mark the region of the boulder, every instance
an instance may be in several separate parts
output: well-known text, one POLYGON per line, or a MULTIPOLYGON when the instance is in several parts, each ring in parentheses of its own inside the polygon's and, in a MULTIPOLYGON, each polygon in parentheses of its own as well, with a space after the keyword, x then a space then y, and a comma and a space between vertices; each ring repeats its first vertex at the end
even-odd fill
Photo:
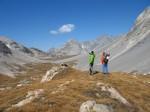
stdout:
POLYGON ((100 87, 101 91, 109 92, 110 93, 110 97, 115 99, 127 106, 131 107, 131 105, 119 92, 114 88, 106 84, 102 83, 97 83, 96 86, 99 87, 100 87))
POLYGON ((41 81, 41 83, 47 82, 53 79, 55 76, 56 75, 64 71, 68 66, 64 65, 60 65, 62 66, 55 66, 51 68, 51 69, 46 72, 46 73, 43 77, 41 81))
POLYGON ((82 104, 80 107, 80 108, 79 112, 113 112, 113 110, 111 106, 103 105, 105 104, 96 104, 96 101, 89 100, 83 103, 82 104))
POLYGON ((41 83, 50 81, 51 80, 52 80, 55 75, 59 73, 58 70, 60 69, 57 67, 52 67, 52 69, 48 70, 44 76, 43 77, 41 81, 41 83))
POLYGON ((90 101, 87 101, 83 103, 82 104, 80 107, 80 111, 78 112, 91 112, 93 108, 96 103, 97 102, 93 101, 89 100, 90 101))
POLYGON ((26 96, 26 99, 23 100, 14 105, 11 106, 14 107, 20 107, 25 105, 33 101, 34 99, 42 97, 40 96, 44 94, 44 90, 42 89, 36 89, 38 90, 30 91, 28 92, 26 96))
POLYGON ((113 111, 112 107, 102 104, 95 104, 93 108, 93 111, 96 112, 113 112, 113 111))

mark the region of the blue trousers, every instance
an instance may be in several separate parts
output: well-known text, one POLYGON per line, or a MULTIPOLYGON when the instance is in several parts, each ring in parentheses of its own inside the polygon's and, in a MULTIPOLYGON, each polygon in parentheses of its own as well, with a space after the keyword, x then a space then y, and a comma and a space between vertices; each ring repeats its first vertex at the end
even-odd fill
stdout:
POLYGON ((108 72, 108 64, 102 64, 102 72, 107 74, 108 72))

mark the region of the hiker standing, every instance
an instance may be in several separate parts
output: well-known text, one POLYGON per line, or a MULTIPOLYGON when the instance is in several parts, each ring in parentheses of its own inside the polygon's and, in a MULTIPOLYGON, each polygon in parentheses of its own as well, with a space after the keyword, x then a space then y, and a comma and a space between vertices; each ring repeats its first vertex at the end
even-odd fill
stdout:
POLYGON ((110 56, 110 54, 109 53, 105 53, 104 62, 104 74, 108 74, 109 73, 108 70, 108 63, 110 56))
POLYGON ((91 76, 93 73, 93 67, 94 63, 95 55, 94 51, 91 51, 89 54, 88 60, 89 64, 89 72, 91 76))
POLYGON ((102 52, 101 59, 102 68, 102 72, 105 74, 106 74, 110 73, 108 71, 108 63, 110 56, 110 54, 105 52, 102 52))

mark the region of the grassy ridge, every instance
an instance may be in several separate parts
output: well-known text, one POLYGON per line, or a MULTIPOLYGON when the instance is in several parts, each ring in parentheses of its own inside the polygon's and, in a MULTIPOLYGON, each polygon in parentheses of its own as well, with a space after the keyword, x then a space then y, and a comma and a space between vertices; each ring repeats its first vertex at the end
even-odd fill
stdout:
POLYGON ((15 79, 11 79, 7 77, 3 76, 1 76, 0 81, 1 86, 13 86, 12 90, 8 90, 0 91, 0 110, 3 111, 20 101, 24 99, 28 91, 38 89, 44 89, 45 93, 41 99, 35 99, 33 102, 23 106, 24 107, 17 108, 13 108, 9 111, 14 112, 78 112, 81 104, 87 100, 96 100, 97 103, 100 103, 110 105, 114 108, 115 112, 150 112, 150 82, 150 76, 137 75, 122 73, 112 73, 108 76, 106 76, 100 73, 98 73, 92 76, 89 76, 87 72, 81 72, 81 71, 70 68, 65 72, 56 76, 54 79, 46 83, 41 84, 40 81, 43 75, 45 75, 46 71, 52 67, 57 65, 47 64, 39 64, 37 65, 31 65, 26 69, 26 73, 23 74, 15 79), (118 101, 114 99, 109 97, 108 93, 103 92, 99 90, 95 85, 99 82, 104 83, 117 89, 121 95, 129 101, 132 105, 131 109, 127 107, 118 101), (31 83, 28 85, 20 87, 16 87, 16 86, 20 80, 25 80, 23 79, 29 80, 31 83), (68 84, 64 84, 68 81, 73 81, 68 84), (63 90, 59 89, 60 85, 62 85, 63 90), (51 94, 55 91, 59 91, 54 94, 51 94), (96 95, 99 94, 98 96, 96 95))

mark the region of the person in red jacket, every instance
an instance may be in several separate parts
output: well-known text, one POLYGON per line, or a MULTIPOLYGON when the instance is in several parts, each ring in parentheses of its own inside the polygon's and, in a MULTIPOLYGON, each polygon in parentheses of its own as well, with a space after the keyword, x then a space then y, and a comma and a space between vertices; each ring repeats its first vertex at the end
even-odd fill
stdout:
POLYGON ((102 52, 101 56, 100 57, 100 63, 102 66, 102 71, 104 74, 104 64, 105 52, 102 52))
POLYGON ((109 53, 103 52, 102 53, 100 58, 100 62, 102 66, 102 71, 104 74, 108 74, 108 63, 110 55, 109 53))
POLYGON ((102 52, 100 59, 100 63, 103 64, 104 64, 105 52, 102 52))

